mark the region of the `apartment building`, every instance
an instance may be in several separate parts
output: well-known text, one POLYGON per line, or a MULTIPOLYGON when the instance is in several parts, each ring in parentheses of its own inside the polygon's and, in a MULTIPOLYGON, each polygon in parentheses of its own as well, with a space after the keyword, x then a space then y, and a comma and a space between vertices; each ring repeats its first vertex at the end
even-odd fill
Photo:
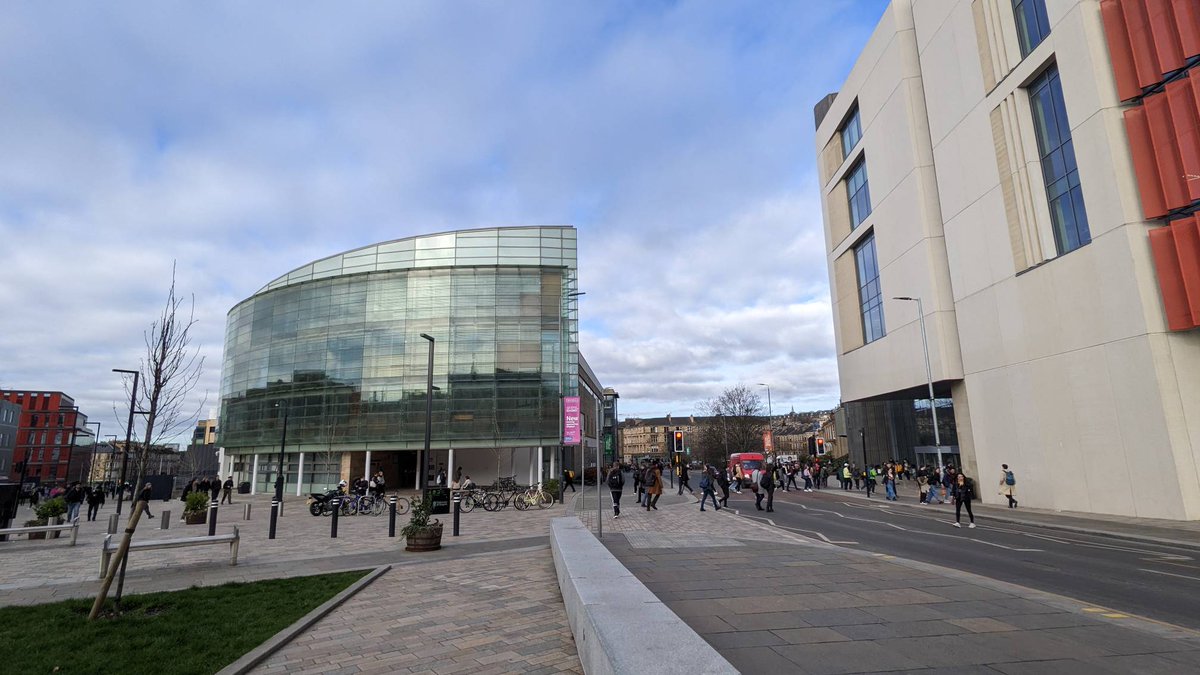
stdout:
POLYGON ((1200 283, 1200 82, 1200 2, 1140 0, 892 0, 841 89, 816 105, 816 140, 841 386, 846 413, 845 439, 851 459, 929 461, 939 453, 980 480, 984 502, 1002 500, 986 486, 999 482, 1001 462, 1016 470, 1022 505, 1076 511, 1178 519, 1200 519, 1200 283))

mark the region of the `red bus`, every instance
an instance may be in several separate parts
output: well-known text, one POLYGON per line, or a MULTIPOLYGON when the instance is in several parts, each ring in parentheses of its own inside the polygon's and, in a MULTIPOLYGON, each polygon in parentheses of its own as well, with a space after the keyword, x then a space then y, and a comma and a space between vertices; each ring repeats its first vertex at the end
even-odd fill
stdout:
POLYGON ((745 453, 735 453, 730 455, 728 466, 730 473, 734 476, 738 475, 738 469, 740 469, 743 486, 748 486, 751 481, 751 475, 753 471, 764 468, 765 456, 761 453, 743 452, 745 453))

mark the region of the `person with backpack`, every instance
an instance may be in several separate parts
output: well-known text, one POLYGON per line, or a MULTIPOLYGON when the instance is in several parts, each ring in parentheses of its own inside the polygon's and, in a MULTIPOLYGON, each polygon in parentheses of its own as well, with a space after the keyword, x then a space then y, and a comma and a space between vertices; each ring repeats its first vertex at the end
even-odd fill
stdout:
POLYGON ((965 506, 970 520, 969 527, 973 529, 976 527, 971 506, 971 502, 976 498, 974 486, 974 481, 966 476, 962 473, 957 473, 952 493, 955 506, 955 512, 956 518, 954 526, 960 528, 961 509, 965 506))
POLYGON ((678 495, 682 495, 683 490, 686 488, 691 495, 694 496, 694 490, 691 488, 690 483, 688 468, 686 463, 681 463, 678 470, 679 484, 678 495))
POLYGON ((765 470, 761 472, 759 485, 760 489, 760 494, 765 494, 766 498, 766 512, 773 512, 773 496, 776 485, 775 475, 776 471, 774 466, 768 465, 765 470))
POLYGON ((999 485, 1000 489, 999 494, 1006 496, 1008 501, 1008 508, 1017 508, 1018 503, 1015 497, 1015 485, 1016 483, 1014 473, 1009 468, 1007 464, 1002 464, 1002 469, 1003 473, 999 485))
POLYGON ((766 493, 762 490, 760 485, 764 471, 756 468, 751 473, 749 486, 755 498, 755 505, 757 510, 763 510, 762 503, 766 493))
POLYGON ((727 507, 730 488, 730 483, 727 471, 723 470, 716 470, 714 472, 717 484, 722 491, 723 495, 720 501, 722 507, 727 507))
POLYGON ((645 479, 646 487, 646 497, 645 504, 647 511, 652 510, 657 510, 657 502, 663 491, 663 486, 661 470, 659 465, 656 461, 647 472, 645 479))
POLYGON ((714 476, 712 467, 706 465, 699 480, 698 486, 702 493, 700 500, 700 511, 705 511, 706 501, 711 498, 714 508, 719 511, 720 507, 719 503, 715 495, 715 485, 716 481, 714 476))
POLYGON ((623 474, 619 462, 614 462, 607 474, 606 481, 611 494, 613 503, 614 519, 619 518, 620 512, 620 502, 625 482, 623 474))

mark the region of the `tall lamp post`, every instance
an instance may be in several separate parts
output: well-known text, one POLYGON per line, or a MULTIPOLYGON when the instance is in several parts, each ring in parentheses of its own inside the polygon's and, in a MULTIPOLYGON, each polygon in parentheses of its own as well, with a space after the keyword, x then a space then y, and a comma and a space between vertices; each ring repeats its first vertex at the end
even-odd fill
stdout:
POLYGON ((939 470, 943 467, 943 463, 936 409, 936 404, 932 378, 928 344, 922 302, 919 297, 897 296, 892 299, 906 301, 915 301, 918 306, 918 313, 923 346, 929 398, 934 434, 937 463, 939 470))
POLYGON ((433 375, 435 339, 427 334, 421 332, 420 337, 428 341, 427 393, 426 402, 424 440, 424 449, 418 469, 418 489, 423 495, 426 484, 426 465, 429 461, 431 442, 432 406, 433 392, 433 375))
MULTIPOLYGON (((90 426, 94 425, 97 427, 95 436, 93 438, 91 457, 88 467, 88 471, 87 482, 90 483, 94 481, 93 474, 96 452, 100 436, 100 431, 102 423, 98 422, 90 422, 85 425, 90 426)), ((80 480, 83 480, 83 472, 81 466, 80 480)))
MULTIPOLYGON (((768 397, 768 431, 770 435, 771 443, 771 450, 773 456, 775 454, 773 430, 773 416, 771 402, 771 394, 769 385, 764 383, 758 383, 758 385, 766 388, 768 397)), ((771 461, 775 461, 773 457, 771 461)))
POLYGON ((131 440, 133 418, 136 411, 136 403, 140 372, 135 370, 112 369, 113 372, 133 375, 133 384, 131 390, 131 398, 127 426, 125 445, 123 449, 120 475, 119 477, 117 507, 116 511, 117 515, 121 515, 127 467, 127 460, 131 447, 131 440))

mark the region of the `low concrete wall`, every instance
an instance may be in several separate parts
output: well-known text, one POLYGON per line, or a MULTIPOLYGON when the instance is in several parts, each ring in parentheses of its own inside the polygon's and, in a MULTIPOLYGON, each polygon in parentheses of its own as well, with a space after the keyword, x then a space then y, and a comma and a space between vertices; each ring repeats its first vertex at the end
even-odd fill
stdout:
POLYGON ((557 576, 580 660, 586 673, 592 675, 658 673, 715 674, 738 673, 736 669, 655 596, 586 529, 577 517, 565 517, 551 520, 551 544, 557 576), (670 645, 670 650, 664 651, 661 645, 670 645))

